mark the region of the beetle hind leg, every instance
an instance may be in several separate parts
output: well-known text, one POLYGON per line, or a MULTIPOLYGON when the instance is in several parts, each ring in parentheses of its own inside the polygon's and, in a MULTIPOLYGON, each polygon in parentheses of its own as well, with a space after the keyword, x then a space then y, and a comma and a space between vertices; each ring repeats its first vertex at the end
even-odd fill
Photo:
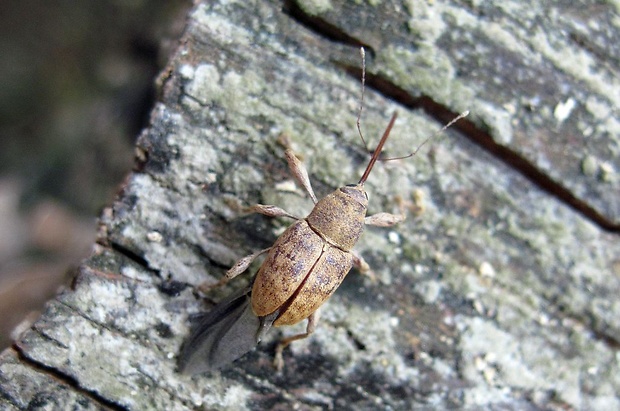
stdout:
POLYGON ((282 339, 278 344, 276 348, 274 362, 274 366, 278 372, 282 370, 284 365, 283 356, 283 350, 290 344, 294 341, 304 339, 310 336, 315 331, 320 315, 319 310, 317 310, 307 318, 308 322, 307 321, 306 332, 298 334, 282 339))
POLYGON ((272 248, 270 247, 244 257, 237 261, 226 273, 217 283, 211 284, 204 282, 198 286, 199 290, 204 293, 205 293, 212 289, 220 287, 226 284, 231 280, 246 271, 252 262, 259 256, 269 251, 272 248))

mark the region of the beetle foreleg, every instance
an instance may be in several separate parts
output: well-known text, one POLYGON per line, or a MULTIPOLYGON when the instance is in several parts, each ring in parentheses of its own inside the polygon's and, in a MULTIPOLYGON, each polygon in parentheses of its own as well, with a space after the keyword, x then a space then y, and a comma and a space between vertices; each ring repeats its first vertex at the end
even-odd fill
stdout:
POLYGON ((282 133, 278 138, 278 143, 286 149, 285 154, 289 168, 296 179, 299 182, 309 195, 315 204, 318 202, 310 182, 307 170, 303 164, 295 154, 290 140, 287 134, 282 133))
POLYGON ((405 220, 406 218, 406 212, 405 203, 401 196, 396 196, 396 202, 399 208, 400 212, 399 214, 394 214, 382 212, 369 216, 365 217, 365 225, 371 225, 381 227, 390 227, 405 220))
POLYGON ((289 167, 293 175, 296 179, 302 186, 310 196, 315 205, 318 201, 310 182, 307 170, 303 163, 299 160, 295 154, 292 149, 288 148, 285 153, 289 167))
POLYGON ((405 220, 405 214, 394 214, 382 212, 383 213, 378 213, 371 216, 365 217, 365 225, 371 225, 381 227, 389 227, 394 225, 405 220))
POLYGON ((282 339, 278 344, 276 348, 274 361, 274 365, 277 370, 280 371, 282 370, 284 365, 283 356, 283 350, 290 344, 294 341, 307 338, 309 336, 314 332, 318 323, 320 316, 320 310, 317 310, 307 318, 308 322, 307 321, 306 332, 298 334, 282 339))

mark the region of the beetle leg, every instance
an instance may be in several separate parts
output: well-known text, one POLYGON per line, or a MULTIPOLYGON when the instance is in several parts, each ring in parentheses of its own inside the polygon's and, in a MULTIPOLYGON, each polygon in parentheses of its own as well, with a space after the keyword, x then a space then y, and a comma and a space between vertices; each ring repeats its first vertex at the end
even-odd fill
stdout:
POLYGON ((283 357, 283 350, 290 344, 294 341, 307 338, 309 336, 314 332, 318 323, 320 316, 320 310, 317 310, 307 318, 308 322, 307 321, 306 332, 298 334, 282 339, 277 345, 275 354, 274 363, 275 368, 280 372, 283 368, 284 364, 283 357))
POLYGON ((297 157, 291 148, 288 148, 285 153, 289 167, 293 175, 296 179, 302 186, 310 196, 314 204, 318 202, 317 198, 314 192, 310 182, 307 170, 303 163, 297 157))
POLYGON ((281 208, 277 207, 278 206, 268 205, 256 204, 246 209, 250 212, 259 213, 271 217, 288 217, 297 220, 301 219, 300 218, 289 213, 281 208))
POLYGON ((315 205, 318 201, 311 185, 307 171, 307 170, 302 161, 299 160, 292 149, 292 145, 287 134, 281 134, 278 138, 278 142, 286 149, 285 154, 289 168, 295 178, 303 187, 312 199, 315 205))
POLYGON ((387 213, 381 212, 383 213, 378 213, 371 216, 365 217, 365 224, 370 225, 381 227, 389 227, 394 225, 405 220, 405 214, 395 214, 387 213))
POLYGON ((369 277, 372 282, 376 282, 377 279, 375 274, 372 270, 369 265, 362 256, 353 250, 349 252, 353 255, 353 263, 360 273, 369 277))
POLYGON ((230 280, 234 278, 245 271, 254 260, 259 256, 269 251, 271 247, 264 249, 254 253, 242 258, 233 265, 226 273, 224 278, 230 280))
POLYGON ((400 212, 399 214, 394 214, 382 212, 369 216, 365 217, 365 225, 371 225, 381 227, 389 227, 401 222, 406 219, 406 214, 405 203, 401 196, 397 196, 396 201, 399 208, 400 212))
POLYGON ((269 251, 272 248, 270 247, 254 253, 242 258, 235 263, 226 273, 219 281, 214 284, 209 284, 205 282, 198 286, 199 290, 205 293, 209 290, 215 288, 219 287, 224 285, 237 276, 246 271, 250 264, 259 256, 269 251))

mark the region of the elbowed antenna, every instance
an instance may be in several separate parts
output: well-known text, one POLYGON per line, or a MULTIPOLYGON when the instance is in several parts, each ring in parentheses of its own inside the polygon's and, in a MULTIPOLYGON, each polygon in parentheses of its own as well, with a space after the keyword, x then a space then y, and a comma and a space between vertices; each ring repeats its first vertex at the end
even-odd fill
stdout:
MULTIPOLYGON (((358 185, 364 185, 370 173, 376 162, 389 135, 397 117, 397 112, 394 113, 379 143, 374 151, 370 160, 363 174, 358 183, 358 185)), ((362 60, 362 76, 361 81, 362 85, 360 103, 357 120, 356 122, 359 135, 367 150, 368 146, 361 130, 360 121, 364 103, 366 68, 365 50, 362 46, 360 49, 360 53, 362 60)), ((385 159, 382 161, 387 161, 408 158, 414 156, 428 141, 444 131, 456 122, 469 114, 469 111, 465 111, 453 119, 439 130, 423 141, 414 151, 409 154, 404 156, 385 159)))
MULTIPOLYGON (((364 173, 358 183, 358 185, 363 185, 367 179, 372 169, 378 158, 394 124, 397 117, 397 112, 394 112, 391 120, 387 127, 368 164, 364 173)), ((368 146, 361 130, 360 122, 364 103, 366 68, 366 56, 364 47, 360 47, 360 53, 362 60, 361 96, 360 101, 360 105, 358 113, 357 122, 356 122, 359 135, 367 151, 368 150, 368 146)))
MULTIPOLYGON (((361 178, 358 183, 359 185, 363 185, 367 179, 373 167, 376 162, 389 135, 397 117, 397 112, 395 112, 392 117, 390 122, 387 127, 368 164, 361 178)), ((417 154, 418 151, 430 140, 443 132, 459 120, 465 117, 469 114, 469 111, 465 111, 453 119, 439 130, 424 140, 414 151, 409 154, 404 156, 382 159, 382 161, 387 161, 404 159, 409 158, 417 154)))

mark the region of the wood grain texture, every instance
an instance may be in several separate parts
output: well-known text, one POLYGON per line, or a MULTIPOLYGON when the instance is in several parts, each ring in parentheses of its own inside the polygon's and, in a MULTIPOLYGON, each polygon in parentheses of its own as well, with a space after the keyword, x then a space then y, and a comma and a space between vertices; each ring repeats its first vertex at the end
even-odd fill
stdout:
MULTIPOLYGON (((83 263, 73 289, 51 302, 41 319, 0 357, 0 401, 13 409, 24 409, 43 398, 80 409, 513 409, 620 409, 618 348, 620 340, 620 281, 618 123, 618 11, 610 1, 574 6, 569 3, 437 1, 367 2, 199 2, 190 15, 179 47, 160 77, 161 99, 152 112, 151 124, 138 139, 136 170, 129 176, 116 202, 102 214, 99 241, 91 258, 83 263), (371 212, 398 212, 397 196, 408 209, 408 220, 393 229, 369 228, 356 248, 369 261, 379 280, 376 284, 352 272, 324 308, 316 334, 284 352, 285 370, 277 375, 270 366, 278 331, 256 350, 222 371, 190 378, 175 373, 175 357, 189 330, 189 315, 209 309, 210 304, 194 296, 195 286, 206 280, 216 281, 238 258, 270 245, 289 222, 240 213, 240 207, 258 202, 277 205, 297 215, 307 215, 312 204, 292 183, 277 136, 288 133, 296 151, 303 155, 319 198, 342 184, 357 181, 368 159, 355 129, 360 87, 358 45, 368 46, 369 87, 362 122, 366 139, 376 142, 394 109, 400 112, 385 154, 394 156, 408 153, 457 111, 471 110, 469 120, 433 141, 413 159, 377 164, 367 183, 371 212)), ((247 278, 215 292, 215 300, 241 285, 247 278)), ((284 336, 303 330, 302 326, 282 329, 284 336)))

